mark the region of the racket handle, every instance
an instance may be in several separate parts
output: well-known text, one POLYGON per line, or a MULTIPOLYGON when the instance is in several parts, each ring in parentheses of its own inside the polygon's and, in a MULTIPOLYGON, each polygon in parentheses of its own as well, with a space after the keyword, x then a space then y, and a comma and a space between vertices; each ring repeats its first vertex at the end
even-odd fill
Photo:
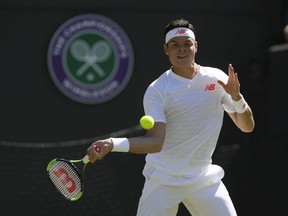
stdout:
MULTIPOLYGON (((89 160, 89 156, 87 155, 86 154, 82 160, 86 165, 88 162, 91 162, 89 160)), ((100 146, 98 146, 94 145, 94 147, 96 151, 96 152, 100 153, 101 151, 101 150, 100 146)))
POLYGON ((82 160, 86 165, 88 162, 91 162, 89 160, 89 156, 87 155, 86 154, 82 160))

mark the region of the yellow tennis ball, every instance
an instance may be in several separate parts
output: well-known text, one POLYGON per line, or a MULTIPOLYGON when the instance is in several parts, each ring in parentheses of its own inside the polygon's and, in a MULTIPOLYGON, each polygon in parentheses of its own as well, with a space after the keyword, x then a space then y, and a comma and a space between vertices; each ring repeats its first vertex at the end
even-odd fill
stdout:
POLYGON ((143 126, 141 127, 145 129, 149 129, 153 128, 154 124, 154 119, 150 116, 147 115, 143 116, 140 120, 140 125, 143 126))

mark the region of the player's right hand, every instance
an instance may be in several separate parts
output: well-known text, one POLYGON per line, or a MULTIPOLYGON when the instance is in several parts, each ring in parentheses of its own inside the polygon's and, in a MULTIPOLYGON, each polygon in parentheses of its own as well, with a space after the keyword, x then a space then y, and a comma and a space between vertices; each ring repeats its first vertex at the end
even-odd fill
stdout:
POLYGON ((93 163, 97 160, 101 160, 112 150, 113 146, 111 139, 107 139, 103 140, 100 140, 96 141, 89 146, 87 150, 87 154, 89 157, 90 162, 93 163))

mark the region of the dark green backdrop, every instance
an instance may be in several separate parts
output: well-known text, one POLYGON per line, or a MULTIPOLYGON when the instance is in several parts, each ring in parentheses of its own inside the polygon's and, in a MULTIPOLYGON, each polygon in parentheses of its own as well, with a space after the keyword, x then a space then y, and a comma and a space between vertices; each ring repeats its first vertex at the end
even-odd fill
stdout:
MULTIPOLYGON (((134 216, 143 183, 141 172, 144 162, 144 155, 112 154, 96 165, 88 167, 86 189, 83 199, 76 203, 70 203, 57 196, 48 183, 45 172, 47 162, 57 156, 72 158, 82 157, 93 138, 119 131, 118 135, 133 135, 144 132, 137 129, 138 121, 143 114, 142 97, 148 84, 171 66, 162 48, 163 41, 162 32, 165 25, 173 19, 180 18, 188 19, 194 24, 199 47, 196 58, 198 64, 217 67, 225 71, 229 63, 233 64, 239 75, 242 92, 254 111, 256 126, 254 134, 242 134, 225 116, 223 129, 213 160, 225 168, 226 174, 224 181, 229 189, 240 216, 257 215, 267 215, 280 209, 274 198, 278 194, 272 190, 268 181, 277 182, 274 178, 265 178, 270 173, 266 169, 273 169, 275 155, 269 153, 271 144, 269 135, 268 106, 270 62, 269 47, 283 41, 281 33, 286 21, 285 1, 253 0, 236 1, 226 0, 220 1, 206 0, 202 1, 160 2, 156 6, 154 1, 139 2, 135 1, 79 1, 75 0, 41 1, 32 1, 12 0, 0 3, 0 59, 1 63, 0 76, 0 201, 1 205, 0 214, 4 216, 27 214, 50 215, 117 215, 134 216), (50 40, 57 28, 70 17, 88 13, 97 14, 109 17, 121 26, 130 38, 134 53, 134 68, 132 76, 126 88, 115 98, 102 104, 92 105, 81 104, 71 100, 61 93, 50 78, 47 63, 47 51, 50 40)), ((183 216, 188 214, 181 207, 178 214, 183 216)), ((281 138, 280 143, 286 143, 285 138, 281 138)))

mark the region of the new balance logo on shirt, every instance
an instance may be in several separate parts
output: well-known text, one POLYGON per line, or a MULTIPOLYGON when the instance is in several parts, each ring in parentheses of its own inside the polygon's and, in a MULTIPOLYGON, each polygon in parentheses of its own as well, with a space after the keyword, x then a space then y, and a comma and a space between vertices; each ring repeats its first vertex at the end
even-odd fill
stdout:
POLYGON ((215 89, 215 84, 207 84, 205 88, 205 91, 211 91, 215 89))

